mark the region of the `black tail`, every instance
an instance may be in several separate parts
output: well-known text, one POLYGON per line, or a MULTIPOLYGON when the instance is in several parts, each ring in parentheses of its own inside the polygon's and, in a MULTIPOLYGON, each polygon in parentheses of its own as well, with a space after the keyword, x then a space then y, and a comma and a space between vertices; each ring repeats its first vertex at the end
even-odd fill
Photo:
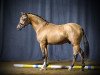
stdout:
POLYGON ((84 29, 83 31, 83 42, 84 50, 83 48, 84 54, 84 56, 87 60, 89 57, 89 43, 86 36, 84 32, 84 29))

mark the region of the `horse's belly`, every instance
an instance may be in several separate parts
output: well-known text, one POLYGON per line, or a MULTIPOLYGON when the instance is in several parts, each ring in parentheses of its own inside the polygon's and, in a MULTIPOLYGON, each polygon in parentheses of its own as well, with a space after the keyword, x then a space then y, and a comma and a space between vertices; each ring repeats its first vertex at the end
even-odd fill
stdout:
POLYGON ((56 42, 52 41, 54 42, 48 42, 48 44, 54 45, 59 44, 63 44, 68 42, 66 41, 62 41, 56 42))
POLYGON ((67 39, 68 38, 62 37, 63 38, 58 37, 54 37, 52 38, 47 40, 48 44, 63 44, 69 42, 67 39))

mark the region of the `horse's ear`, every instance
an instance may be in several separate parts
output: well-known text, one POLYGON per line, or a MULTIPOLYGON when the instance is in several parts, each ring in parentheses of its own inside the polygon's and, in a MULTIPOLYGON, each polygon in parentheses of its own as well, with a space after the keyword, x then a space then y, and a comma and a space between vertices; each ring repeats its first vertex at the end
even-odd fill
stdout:
POLYGON ((21 11, 21 15, 24 15, 26 13, 22 12, 21 11))

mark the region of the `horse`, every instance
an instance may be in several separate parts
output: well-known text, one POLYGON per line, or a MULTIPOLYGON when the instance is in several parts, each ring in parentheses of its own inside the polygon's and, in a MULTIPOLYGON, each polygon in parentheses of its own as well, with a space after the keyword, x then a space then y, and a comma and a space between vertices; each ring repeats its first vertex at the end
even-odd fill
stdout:
POLYGON ((17 26, 17 30, 20 30, 30 24, 31 24, 36 33, 37 41, 39 42, 43 58, 44 62, 43 60, 43 66, 42 64, 41 70, 45 70, 48 68, 46 68, 48 64, 46 63, 48 63, 47 58, 48 60, 48 47, 46 46, 50 45, 54 45, 67 43, 72 44, 73 50, 73 59, 71 65, 68 69, 70 71, 71 71, 74 65, 76 60, 77 60, 77 58, 78 54, 81 58, 82 67, 81 70, 84 71, 85 64, 84 60, 85 56, 88 57, 89 55, 89 44, 87 38, 83 29, 79 24, 75 23, 68 23, 59 25, 51 23, 47 21, 40 16, 35 14, 29 13, 25 13, 21 12, 21 16, 19 22, 17 26), (81 40, 83 40, 84 48, 84 50, 81 49, 80 44, 81 40))

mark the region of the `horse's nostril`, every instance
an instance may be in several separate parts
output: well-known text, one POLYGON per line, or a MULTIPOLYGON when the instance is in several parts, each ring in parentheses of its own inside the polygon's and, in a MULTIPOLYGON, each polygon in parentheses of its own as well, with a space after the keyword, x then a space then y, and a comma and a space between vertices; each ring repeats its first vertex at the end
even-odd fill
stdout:
POLYGON ((20 25, 19 25, 16 27, 18 31, 19 29, 20 31, 20 25))
POLYGON ((15 29, 19 30, 21 29, 17 28, 15 29))
POLYGON ((15 28, 18 30, 19 30, 19 28, 15 28))

